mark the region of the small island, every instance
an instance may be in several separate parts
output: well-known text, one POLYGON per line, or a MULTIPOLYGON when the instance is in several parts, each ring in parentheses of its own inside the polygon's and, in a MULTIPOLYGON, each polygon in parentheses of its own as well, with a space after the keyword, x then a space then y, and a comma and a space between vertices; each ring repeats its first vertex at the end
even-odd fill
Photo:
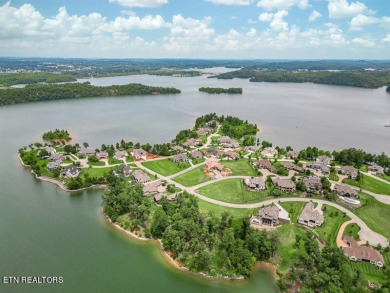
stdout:
POLYGON ((63 141, 67 142, 71 140, 72 138, 71 139, 69 132, 66 130, 61 129, 56 129, 53 131, 49 131, 43 134, 42 139, 48 141, 63 141))
POLYGON ((202 87, 198 89, 200 90, 198 91, 203 92, 211 94, 219 94, 223 93, 230 94, 242 94, 242 88, 230 88, 224 89, 226 88, 212 87, 202 87))
POLYGON ((126 96, 141 95, 177 94, 181 92, 180 89, 172 88, 148 86, 141 84, 132 83, 124 85, 100 86, 94 86, 87 82, 82 83, 50 84, 30 84, 23 88, 13 88, 0 90, 0 106, 14 104, 50 100, 75 99, 93 97, 126 96))

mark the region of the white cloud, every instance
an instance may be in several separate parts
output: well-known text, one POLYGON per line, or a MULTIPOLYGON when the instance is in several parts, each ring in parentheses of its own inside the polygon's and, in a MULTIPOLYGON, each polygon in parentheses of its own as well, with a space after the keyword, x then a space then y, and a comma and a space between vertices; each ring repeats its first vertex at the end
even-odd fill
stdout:
POLYGON ((258 21, 266 22, 270 22, 273 18, 274 14, 272 13, 261 13, 258 18, 260 20, 258 21))
POLYGON ((367 12, 372 13, 372 11, 368 9, 368 7, 364 4, 360 2, 352 2, 349 4, 347 0, 329 0, 328 6, 329 16, 331 18, 346 18, 355 16, 362 13, 367 12))
POLYGON ((314 21, 319 18, 322 17, 322 14, 315 10, 313 10, 310 15, 309 17, 309 21, 314 21))
POLYGON ((214 4, 229 5, 249 5, 253 3, 253 0, 207 0, 205 1, 210 2, 214 4))
POLYGON ((385 36, 387 37, 384 37, 381 41, 385 43, 390 43, 390 33, 389 33, 385 36))
POLYGON ((127 7, 141 7, 148 8, 157 7, 168 3, 168 0, 109 0, 110 3, 115 3, 116 1, 119 5, 127 7))
POLYGON ((378 23, 380 22, 380 19, 373 17, 360 14, 352 18, 352 19, 350 23, 350 29, 355 30, 362 30, 362 27, 368 25, 378 23))
POLYGON ((297 6, 302 9, 309 7, 309 0, 260 0, 257 4, 258 7, 261 7, 267 10, 287 10, 291 7, 293 6, 297 6))
POLYGON ((375 42, 374 41, 362 38, 354 38, 352 41, 352 42, 365 47, 373 47, 375 46, 375 42))
POLYGON ((282 10, 277 12, 273 15, 273 18, 270 24, 270 28, 276 31, 280 31, 287 30, 288 28, 288 23, 284 21, 284 17, 288 15, 288 13, 286 10, 282 10))

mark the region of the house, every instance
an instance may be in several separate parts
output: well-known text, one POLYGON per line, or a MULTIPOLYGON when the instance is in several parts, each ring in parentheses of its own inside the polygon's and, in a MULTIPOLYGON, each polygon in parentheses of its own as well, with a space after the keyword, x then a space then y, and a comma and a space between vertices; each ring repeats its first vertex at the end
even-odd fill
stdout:
POLYGON ((226 153, 225 154, 225 158, 229 160, 234 160, 239 159, 240 155, 239 154, 235 152, 230 151, 226 153))
POLYGON ((144 195, 151 195, 164 192, 166 189, 166 187, 162 185, 162 184, 161 180, 157 180, 152 182, 144 184, 143 191, 144 195))
POLYGON ((278 154, 278 152, 276 148, 274 147, 267 147, 265 148, 264 148, 262 152, 261 151, 262 156, 269 157, 273 157, 278 154))
POLYGON ((288 216, 288 212, 284 210, 281 206, 272 205, 267 207, 261 208, 252 221, 255 224, 265 225, 272 226, 278 226, 284 223, 289 222, 290 222, 290 218, 288 216))
POLYGON ((196 131, 199 136, 201 136, 206 135, 213 132, 213 129, 209 127, 203 127, 201 128, 196 131))
POLYGON ((358 197, 357 191, 350 186, 345 184, 338 184, 334 187, 334 191, 337 195, 345 197, 353 198, 357 199, 358 197))
POLYGON ((292 151, 287 152, 287 157, 288 157, 292 159, 298 158, 299 154, 299 153, 300 152, 296 151, 290 150, 292 151))
POLYGON ((69 166, 61 171, 61 176, 69 178, 74 178, 78 177, 81 171, 81 169, 76 167, 77 166, 69 166))
POLYGON ((118 169, 119 170, 115 170, 114 173, 115 176, 119 176, 119 174, 123 174, 125 177, 129 177, 132 170, 132 167, 127 165, 121 164, 118 169))
POLYGON ((214 170, 221 171, 222 171, 224 167, 223 166, 223 165, 218 162, 207 162, 205 168, 207 172, 214 170))
POLYGON ((48 153, 51 154, 56 153, 56 149, 52 147, 49 146, 45 148, 48 153))
POLYGON ((288 170, 290 170, 300 173, 304 171, 304 169, 303 168, 296 165, 291 162, 281 162, 280 165, 283 169, 284 168, 288 170))
POLYGON ((265 159, 262 159, 260 160, 254 164, 255 167, 259 169, 265 169, 272 173, 276 173, 276 169, 275 168, 271 163, 270 161, 265 159))
POLYGON ((183 162, 188 162, 189 159, 188 159, 187 155, 183 153, 184 154, 179 154, 174 156, 172 159, 172 160, 174 163, 183 162))
POLYGON ((148 153, 145 150, 141 149, 136 149, 132 150, 131 154, 134 159, 139 159, 137 160, 141 159, 146 160, 147 156, 148 153))
POLYGON ((219 138, 217 140, 219 144, 226 148, 237 148, 239 145, 237 141, 227 136, 223 136, 219 138))
POLYGON ((321 171, 321 173, 325 175, 330 173, 330 171, 327 164, 319 162, 308 162, 310 163, 306 163, 305 166, 306 169, 311 169, 317 171, 321 171))
POLYGON ((93 148, 87 147, 81 147, 78 152, 78 154, 84 156, 91 155, 95 154, 95 150, 91 149, 93 148))
POLYGON ((96 156, 98 160, 104 159, 108 159, 109 155, 108 152, 103 151, 102 152, 98 152, 97 151, 96 156))
POLYGON ((306 225, 312 228, 318 227, 321 226, 324 221, 324 219, 323 214, 321 210, 315 208, 313 202, 308 202, 302 211, 297 221, 301 224, 306 225))
POLYGON ((358 174, 358 170, 352 166, 342 166, 341 169, 341 173, 348 176, 349 177, 353 179, 355 179, 356 178, 358 174))
POLYGON ((127 157, 128 155, 127 151, 123 150, 117 150, 114 155, 114 159, 119 160, 121 160, 127 157))
POLYGON ((344 247, 342 248, 346 256, 348 256, 350 260, 355 261, 361 261, 368 262, 380 268, 384 267, 384 259, 382 255, 376 250, 369 246, 360 246, 356 240, 351 236, 344 236, 343 241, 349 245, 348 247, 344 247))
POLYGON ((207 156, 212 157, 219 157, 219 150, 214 148, 207 148, 206 151, 205 150, 207 156))
POLYGON ((65 156, 64 155, 60 153, 55 152, 51 154, 49 158, 50 161, 56 161, 60 160, 63 161, 65 160, 65 156))
POLYGON ((384 168, 374 163, 369 163, 368 170, 379 175, 383 175, 384 173, 384 168))
POLYGON ((198 147, 196 146, 202 145, 202 140, 200 139, 191 138, 187 140, 183 145, 183 147, 189 148, 187 147, 198 147))
POLYGON ((294 182, 292 180, 288 179, 282 179, 278 177, 273 177, 272 180, 273 184, 279 189, 285 192, 293 192, 296 190, 296 186, 294 182))
POLYGON ((257 146, 246 146, 244 149, 245 151, 250 152, 255 152, 260 149, 259 148, 258 146, 257 146))
POLYGON ((316 176, 307 176, 302 178, 302 181, 305 185, 307 190, 309 191, 313 191, 320 190, 322 187, 322 185, 320 177, 316 176))
POLYGON ((143 184, 151 181, 150 177, 141 170, 137 170, 133 173, 132 178, 134 179, 135 183, 139 184, 143 184))
POLYGON ((60 167, 63 162, 62 160, 57 160, 55 161, 49 162, 47 165, 47 169, 49 170, 53 170, 58 168, 59 167, 60 167))
POLYGON ((333 158, 331 158, 327 156, 318 156, 316 160, 316 162, 324 164, 329 165, 332 159, 333 158))
POLYGON ((245 184, 248 188, 250 190, 256 190, 254 191, 262 190, 266 190, 266 185, 264 180, 260 177, 249 177, 251 178, 246 178, 244 182, 245 182, 245 184))
POLYGON ((173 152, 183 152, 184 150, 185 149, 181 146, 173 146, 172 149, 173 152))
POLYGON ((203 158, 203 156, 202 152, 196 150, 196 151, 191 152, 190 155, 192 159, 199 159, 203 158))

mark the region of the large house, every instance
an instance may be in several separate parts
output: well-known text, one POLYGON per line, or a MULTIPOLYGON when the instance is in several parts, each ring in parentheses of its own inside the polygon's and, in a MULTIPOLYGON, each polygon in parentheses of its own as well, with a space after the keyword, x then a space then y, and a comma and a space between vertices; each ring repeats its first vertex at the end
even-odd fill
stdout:
POLYGON ((288 170, 291 170, 299 173, 303 172, 304 169, 303 168, 296 165, 291 162, 281 162, 280 165, 283 169, 284 168, 288 170))
POLYGON ((357 199, 358 197, 357 191, 350 186, 345 184, 337 184, 334 188, 334 192, 338 195, 344 197, 353 198, 357 199))
POLYGON ((187 155, 183 153, 184 154, 179 154, 174 156, 172 159, 172 160, 174 163, 183 162, 188 162, 189 159, 188 159, 187 155))
POLYGON ((69 178, 74 178, 78 177, 81 171, 81 169, 76 167, 77 166, 69 166, 61 171, 61 176, 69 178))
POLYGON ((288 212, 283 209, 279 206, 273 205, 267 207, 261 208, 252 221, 255 224, 265 225, 272 226, 278 226, 284 223, 289 222, 290 222, 290 218, 288 216, 288 212))
POLYGON ((266 147, 266 149, 265 147, 261 153, 262 156, 269 157, 273 157, 278 154, 278 150, 274 147, 266 147))
POLYGON ((353 179, 355 179, 356 178, 358 174, 358 170, 352 166, 342 166, 341 169, 341 173, 348 176, 349 177, 353 179))
POLYGON ((63 154, 55 152, 54 152, 50 155, 49 160, 52 161, 56 161, 60 160, 63 161, 65 160, 65 156, 63 154))
POLYGON ((273 177, 272 180, 273 184, 279 189, 285 192, 293 192, 296 190, 296 186, 294 182, 292 180, 288 179, 282 179, 278 177, 273 177))
POLYGON ((95 150, 89 147, 81 147, 78 152, 78 154, 84 156, 91 155, 95 154, 95 150))
POLYGON ((321 226, 324 221, 324 218, 322 213, 323 212, 318 209, 315 208, 313 202, 308 202, 302 211, 297 221, 301 224, 306 225, 313 228, 316 227, 321 226))
POLYGON ((236 152, 230 151, 228 153, 227 151, 224 155, 226 159, 230 160, 234 160, 239 159, 240 155, 236 152))
POLYGON ((114 159, 119 160, 121 160, 127 157, 128 155, 127 151, 123 150, 117 150, 114 155, 114 159))
POLYGON ((166 187, 162 185, 162 184, 161 180, 157 180, 152 182, 144 184, 143 191, 144 195, 151 195, 164 192, 166 189, 166 187))
POLYGON ((109 155, 108 152, 103 151, 102 152, 98 152, 97 151, 96 156, 98 160, 104 159, 108 159, 109 155))
POLYGON ((199 159, 203 158, 203 156, 202 152, 195 150, 196 151, 192 151, 190 154, 191 158, 194 159, 199 159))
POLYGON ((368 170, 379 175, 383 175, 384 173, 384 168, 374 163, 370 163, 368 167, 368 170))
POLYGON ((249 190, 257 191, 260 190, 264 190, 266 189, 266 185, 264 180, 260 177, 249 177, 251 178, 246 178, 245 181, 244 181, 249 190))
POLYGON ((173 152, 180 152, 184 151, 184 148, 181 146, 173 146, 172 149, 173 152))
POLYGON ((320 171, 325 175, 330 173, 328 165, 324 163, 318 162, 308 162, 310 163, 306 163, 305 168, 314 170, 319 171, 320 171))
POLYGON ((151 181, 150 177, 141 170, 137 170, 133 173, 132 178, 134 179, 135 183, 139 184, 143 184, 151 181))
POLYGON ((376 250, 369 246, 360 246, 355 239, 351 236, 347 236, 343 237, 343 239, 346 244, 350 245, 347 247, 343 247, 344 253, 348 256, 350 260, 355 261, 363 261, 368 262, 380 268, 384 267, 384 259, 382 255, 376 250))
POLYGON ((206 135, 213 132, 213 129, 209 127, 203 127, 201 128, 196 131, 199 136, 201 136, 206 135))
POLYGON ((146 160, 147 156, 147 152, 145 150, 141 149, 134 149, 131 153, 131 154, 133 158, 138 160, 141 159, 146 160))
POLYGON ((202 140, 200 139, 191 138, 187 140, 183 145, 183 147, 196 147, 200 145, 202 145, 202 140))
POLYGON ((63 162, 62 160, 57 160, 55 161, 49 162, 47 165, 47 169, 49 170, 53 170, 59 168, 63 162))
POLYGON ((228 136, 223 136, 219 138, 218 139, 218 143, 222 145, 223 147, 228 148, 235 148, 239 146, 239 145, 236 140, 233 139, 228 136))
POLYGON ((245 151, 250 152, 255 152, 260 149, 259 148, 258 146, 257 146, 246 146, 244 149, 245 151))
POLYGON ((255 167, 259 169, 265 169, 272 173, 276 173, 276 169, 275 168, 271 163, 269 160, 264 159, 260 159, 259 161, 254 164, 255 167))
POLYGON ((302 178, 302 181, 305 185, 307 190, 309 191, 313 191, 320 190, 322 187, 322 185, 320 177, 316 176, 307 176, 302 178))
POLYGON ((287 156, 292 159, 298 158, 299 154, 299 152, 297 151, 290 150, 292 151, 287 152, 287 156))
POLYGON ((206 151, 205 150, 207 156, 212 157, 219 157, 219 150, 215 148, 207 148, 206 151))
POLYGON ((329 165, 332 159, 333 158, 331 158, 327 156, 318 156, 316 160, 316 162, 318 162, 324 164, 329 165))
POLYGON ((206 171, 209 172, 213 170, 222 171, 224 167, 223 166, 223 165, 218 162, 207 162, 205 168, 206 171))

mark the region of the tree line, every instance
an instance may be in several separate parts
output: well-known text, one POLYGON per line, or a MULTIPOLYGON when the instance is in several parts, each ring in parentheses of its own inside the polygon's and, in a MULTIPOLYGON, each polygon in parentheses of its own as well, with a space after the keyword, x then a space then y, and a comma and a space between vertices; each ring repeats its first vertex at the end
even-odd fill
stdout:
POLYGON ((76 81, 76 79, 73 75, 61 73, 34 72, 36 73, 20 73, 0 74, 0 86, 10 86, 20 84, 25 84, 48 83, 71 82, 76 81))
POLYGON ((45 140, 52 140, 59 139, 67 141, 71 140, 71 138, 69 133, 67 130, 59 129, 55 129, 54 131, 50 131, 46 132, 42 135, 42 138, 45 140))
POLYGON ((226 88, 212 87, 202 87, 198 89, 200 90, 198 91, 212 94, 219 94, 223 93, 232 94, 242 94, 242 88, 230 88, 224 89, 226 88))

